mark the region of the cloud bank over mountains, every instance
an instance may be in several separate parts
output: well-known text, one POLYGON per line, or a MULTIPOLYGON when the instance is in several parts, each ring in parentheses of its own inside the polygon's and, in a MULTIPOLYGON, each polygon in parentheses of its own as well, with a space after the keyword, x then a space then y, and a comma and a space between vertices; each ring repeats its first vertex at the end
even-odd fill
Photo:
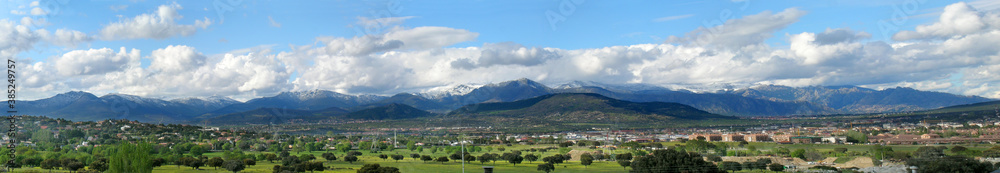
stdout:
MULTIPOLYGON (((170 45, 154 50, 140 50, 126 46, 76 49, 45 61, 20 61, 22 93, 30 93, 27 98, 43 98, 73 89, 97 93, 120 93, 144 96, 173 98, 217 95, 243 99, 274 95, 282 91, 296 91, 320 89, 346 93, 388 94, 418 91, 449 85, 503 81, 525 77, 545 83, 576 81, 597 81, 605 83, 642 83, 658 85, 713 85, 728 84, 745 85, 768 84, 795 86, 830 85, 858 85, 876 87, 901 86, 1000 99, 1000 40, 1000 14, 994 11, 980 11, 962 2, 947 6, 935 22, 895 33, 891 42, 869 40, 872 34, 847 28, 830 28, 820 31, 796 33, 778 33, 798 21, 809 12, 794 8, 777 11, 766 11, 729 20, 718 26, 697 28, 685 35, 669 37, 665 43, 628 45, 582 49, 567 49, 521 45, 515 42, 487 43, 480 46, 458 47, 454 45, 476 40, 480 33, 464 29, 434 26, 407 27, 402 24, 415 17, 392 17, 390 26, 384 32, 353 37, 316 36, 314 45, 289 45, 291 50, 276 52, 269 46, 209 55, 187 45, 170 45), (774 47, 764 42, 773 37, 787 38, 788 47, 774 47)), ((212 27, 212 21, 207 18, 188 24, 179 24, 181 6, 175 3, 160 6, 154 12, 126 18, 121 21, 107 24, 94 35, 68 29, 52 32, 42 29, 30 29, 22 23, 0 19, 0 55, 11 57, 31 50, 40 43, 70 47, 88 43, 96 38, 105 40, 162 39, 194 35, 198 30, 212 27)), ((359 18, 359 23, 372 22, 380 19, 359 18)))

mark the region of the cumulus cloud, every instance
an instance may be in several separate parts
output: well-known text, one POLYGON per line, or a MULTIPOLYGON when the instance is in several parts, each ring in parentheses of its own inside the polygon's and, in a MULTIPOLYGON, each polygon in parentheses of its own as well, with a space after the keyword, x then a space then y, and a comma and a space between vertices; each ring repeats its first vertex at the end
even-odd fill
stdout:
POLYGON ((18 53, 32 49, 34 44, 41 40, 41 37, 35 32, 23 25, 17 25, 13 22, 6 19, 0 19, 0 56, 7 57, 12 57, 18 53))
POLYGON ((38 31, 42 38, 47 42, 51 44, 66 47, 75 47, 79 44, 89 42, 93 40, 93 38, 79 31, 64 29, 57 29, 54 33, 50 34, 47 30, 42 29, 38 31))
POLYGON ((171 45, 166 48, 154 50, 148 58, 152 60, 149 68, 150 70, 161 71, 170 73, 193 69, 204 65, 206 57, 198 52, 192 47, 180 45, 178 46, 171 45))
POLYGON ((126 51, 126 48, 122 47, 118 53, 116 53, 111 49, 107 48, 83 50, 74 50, 62 55, 62 56, 55 60, 55 66, 59 74, 66 76, 87 75, 103 74, 108 72, 124 70, 130 66, 137 66, 140 54, 138 50, 133 48, 131 52, 126 51))
POLYGON ((48 14, 48 12, 38 7, 34 7, 36 8, 31 9, 30 13, 32 14, 30 15, 35 15, 37 16, 44 15, 48 14))
POLYGON ((774 13, 767 11, 758 14, 745 16, 739 19, 731 19, 720 25, 709 28, 701 27, 688 33, 682 37, 672 36, 667 39, 667 43, 676 43, 697 45, 704 46, 717 46, 727 48, 741 48, 745 46, 761 44, 763 41, 772 37, 773 33, 784 28, 793 23, 797 22, 800 17, 807 13, 796 8, 790 8, 778 13, 774 13))
POLYGON ((1000 13, 994 12, 982 12, 978 11, 965 2, 959 2, 945 7, 937 22, 929 25, 921 25, 916 27, 914 31, 902 31, 892 35, 894 40, 902 41, 918 39, 946 39, 955 36, 978 33, 1000 29, 1000 13))
POLYGON ((559 53, 542 48, 535 47, 533 48, 527 48, 522 45, 510 42, 492 44, 488 43, 484 44, 476 63, 473 63, 470 59, 464 58, 453 61, 451 65, 456 68, 469 69, 480 67, 486 67, 498 65, 511 65, 534 66, 559 57, 559 53))
POLYGON ((206 29, 213 22, 206 17, 202 20, 195 20, 194 24, 190 25, 177 24, 177 20, 184 18, 176 11, 183 8, 178 4, 175 3, 170 5, 160 5, 155 13, 143 14, 119 22, 108 24, 100 30, 101 39, 110 40, 133 39, 164 39, 176 36, 189 36, 195 34, 198 28, 206 29))

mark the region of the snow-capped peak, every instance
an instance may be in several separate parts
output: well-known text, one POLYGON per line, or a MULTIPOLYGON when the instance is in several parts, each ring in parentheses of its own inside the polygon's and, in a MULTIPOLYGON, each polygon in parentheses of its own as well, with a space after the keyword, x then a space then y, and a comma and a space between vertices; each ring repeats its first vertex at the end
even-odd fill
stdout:
POLYGON ((435 99, 440 98, 451 96, 464 95, 469 93, 478 88, 485 86, 481 84, 459 84, 457 85, 450 85, 431 88, 424 91, 419 94, 424 97, 429 98, 435 99))

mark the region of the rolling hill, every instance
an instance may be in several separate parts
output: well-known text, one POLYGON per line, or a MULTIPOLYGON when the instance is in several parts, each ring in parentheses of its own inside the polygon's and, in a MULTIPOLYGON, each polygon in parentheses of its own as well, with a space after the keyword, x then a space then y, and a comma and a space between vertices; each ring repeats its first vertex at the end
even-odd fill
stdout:
POLYGON ((479 117, 487 117, 513 119, 527 119, 543 121, 582 123, 654 123, 658 121, 723 119, 730 119, 735 117, 718 115, 699 110, 689 106, 677 103, 655 102, 634 102, 619 100, 592 93, 564 93, 558 94, 545 95, 533 98, 510 102, 490 103, 482 103, 465 106, 450 113, 449 116, 466 116, 472 119, 479 117))

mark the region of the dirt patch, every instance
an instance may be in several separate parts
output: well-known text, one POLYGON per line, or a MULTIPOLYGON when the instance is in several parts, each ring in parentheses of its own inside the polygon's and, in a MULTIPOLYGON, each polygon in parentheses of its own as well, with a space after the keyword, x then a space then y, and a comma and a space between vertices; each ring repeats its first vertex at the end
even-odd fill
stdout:
POLYGON ((581 156, 585 153, 589 153, 593 154, 594 153, 598 153, 592 151, 590 152, 578 150, 572 150, 567 154, 570 154, 572 158, 568 161, 579 161, 581 156))
POLYGON ((808 165, 807 162, 799 158, 778 157, 776 156, 759 156, 743 157, 739 157, 727 156, 722 158, 723 161, 733 161, 743 163, 743 162, 754 161, 759 160, 757 159, 767 158, 771 159, 772 163, 776 163, 784 165, 808 165))
POLYGON ((868 157, 857 157, 857 158, 842 164, 835 164, 836 167, 846 168, 855 167, 860 168, 873 167, 874 165, 872 159, 868 157))

